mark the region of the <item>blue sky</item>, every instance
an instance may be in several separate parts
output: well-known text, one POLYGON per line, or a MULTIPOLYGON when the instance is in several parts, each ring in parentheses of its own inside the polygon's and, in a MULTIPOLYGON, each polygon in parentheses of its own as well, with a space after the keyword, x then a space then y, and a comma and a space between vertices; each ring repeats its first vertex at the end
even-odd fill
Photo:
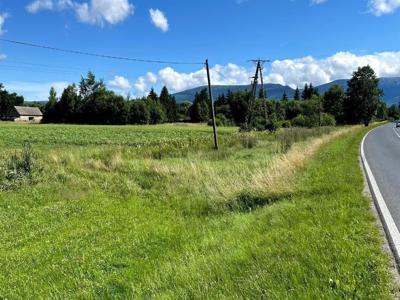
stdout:
MULTIPOLYGON (((212 81, 217 84, 247 84, 254 68, 247 60, 258 57, 271 59, 272 63, 266 66, 265 73, 267 81, 295 86, 310 82, 321 84, 336 79, 349 77, 357 66, 370 64, 380 76, 400 76, 400 30, 400 0, 210 0, 200 1, 146 0, 0 0, 0 38, 36 43, 56 47, 120 56, 147 59, 196 62, 209 58, 212 69, 212 81)), ((45 100, 50 86, 55 86, 60 92, 66 84, 79 81, 80 76, 89 70, 93 71, 118 93, 130 93, 134 96, 141 96, 154 86, 157 90, 165 83, 171 91, 178 91, 206 83, 204 71, 200 65, 170 65, 135 63, 75 55, 13 45, 0 41, 0 80, 8 89, 21 93, 29 100, 45 100)))

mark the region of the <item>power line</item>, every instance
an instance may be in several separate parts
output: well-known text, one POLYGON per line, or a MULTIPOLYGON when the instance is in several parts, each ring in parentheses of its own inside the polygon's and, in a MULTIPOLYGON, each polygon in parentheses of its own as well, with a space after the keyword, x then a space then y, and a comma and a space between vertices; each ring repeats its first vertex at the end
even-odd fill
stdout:
POLYGON ((8 39, 0 38, 0 41, 12 44, 29 47, 44 49, 49 50, 66 53, 88 56, 103 58, 108 59, 121 60, 135 62, 152 63, 163 64, 186 65, 204 65, 204 62, 182 62, 174 61, 152 60, 142 59, 116 56, 94 53, 76 50, 66 49, 43 45, 27 42, 12 40, 8 39))

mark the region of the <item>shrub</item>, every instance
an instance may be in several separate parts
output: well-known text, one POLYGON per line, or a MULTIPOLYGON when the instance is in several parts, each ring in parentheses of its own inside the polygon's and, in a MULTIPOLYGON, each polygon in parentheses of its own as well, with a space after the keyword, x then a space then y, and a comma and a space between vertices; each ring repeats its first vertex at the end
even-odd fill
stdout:
POLYGON ((11 189, 19 185, 24 181, 32 179, 35 169, 35 155, 32 148, 30 144, 24 144, 21 153, 16 152, 6 159, 4 163, 0 168, 0 190, 6 190, 11 189))
POLYGON ((335 117, 330 114, 324 113, 321 116, 321 126, 335 126, 336 124, 336 122, 335 117))
POLYGON ((280 127, 284 128, 288 128, 292 127, 292 125, 290 121, 289 120, 285 120, 280 123, 280 127))
MULTIPOLYGON (((231 120, 230 120, 223 114, 217 114, 216 117, 216 125, 219 126, 226 127, 230 126, 234 126, 234 125, 231 120)), ((210 119, 208 123, 209 126, 212 126, 212 119, 210 119)))
POLYGON ((306 118, 305 116, 300 114, 291 121, 292 125, 296 127, 306 127, 306 118))

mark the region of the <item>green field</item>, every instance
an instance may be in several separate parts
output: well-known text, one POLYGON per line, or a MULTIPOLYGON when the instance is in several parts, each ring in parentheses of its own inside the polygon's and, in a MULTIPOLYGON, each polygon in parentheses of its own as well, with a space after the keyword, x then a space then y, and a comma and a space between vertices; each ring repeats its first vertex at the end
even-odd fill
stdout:
POLYGON ((205 126, 177 125, 109 127, 105 126, 23 125, 0 122, 0 299, 96 298, 213 299, 322 299, 342 298, 379 299, 391 298, 395 290, 389 270, 389 258, 381 251, 382 240, 371 212, 369 200, 362 196, 363 181, 358 162, 358 147, 365 130, 361 128, 284 129, 275 134, 258 133, 239 134, 236 128, 220 128, 221 151, 212 150, 211 128, 205 126), (26 143, 32 146, 34 161, 29 172, 15 175, 12 169, 26 143))

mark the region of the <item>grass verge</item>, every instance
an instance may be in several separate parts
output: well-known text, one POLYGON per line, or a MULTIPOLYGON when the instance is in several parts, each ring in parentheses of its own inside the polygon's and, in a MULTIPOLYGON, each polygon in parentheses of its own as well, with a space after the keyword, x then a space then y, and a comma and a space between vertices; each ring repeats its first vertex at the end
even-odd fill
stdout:
MULTIPOLYGON (((382 241, 370 208, 370 201, 362 195, 363 180, 358 161, 359 143, 366 130, 358 127, 345 129, 294 144, 287 153, 276 153, 277 145, 268 138, 253 143, 235 144, 218 154, 202 148, 198 151, 164 155, 164 149, 105 148, 70 148, 65 152, 45 151, 40 154, 46 158, 43 173, 48 175, 41 183, 8 193, 0 192, 0 298, 129 298, 202 299, 207 298, 330 299, 356 298, 363 299, 390 299, 395 289, 389 271, 389 259, 381 250, 382 241)), ((38 127, 43 140, 44 127, 38 127)))

